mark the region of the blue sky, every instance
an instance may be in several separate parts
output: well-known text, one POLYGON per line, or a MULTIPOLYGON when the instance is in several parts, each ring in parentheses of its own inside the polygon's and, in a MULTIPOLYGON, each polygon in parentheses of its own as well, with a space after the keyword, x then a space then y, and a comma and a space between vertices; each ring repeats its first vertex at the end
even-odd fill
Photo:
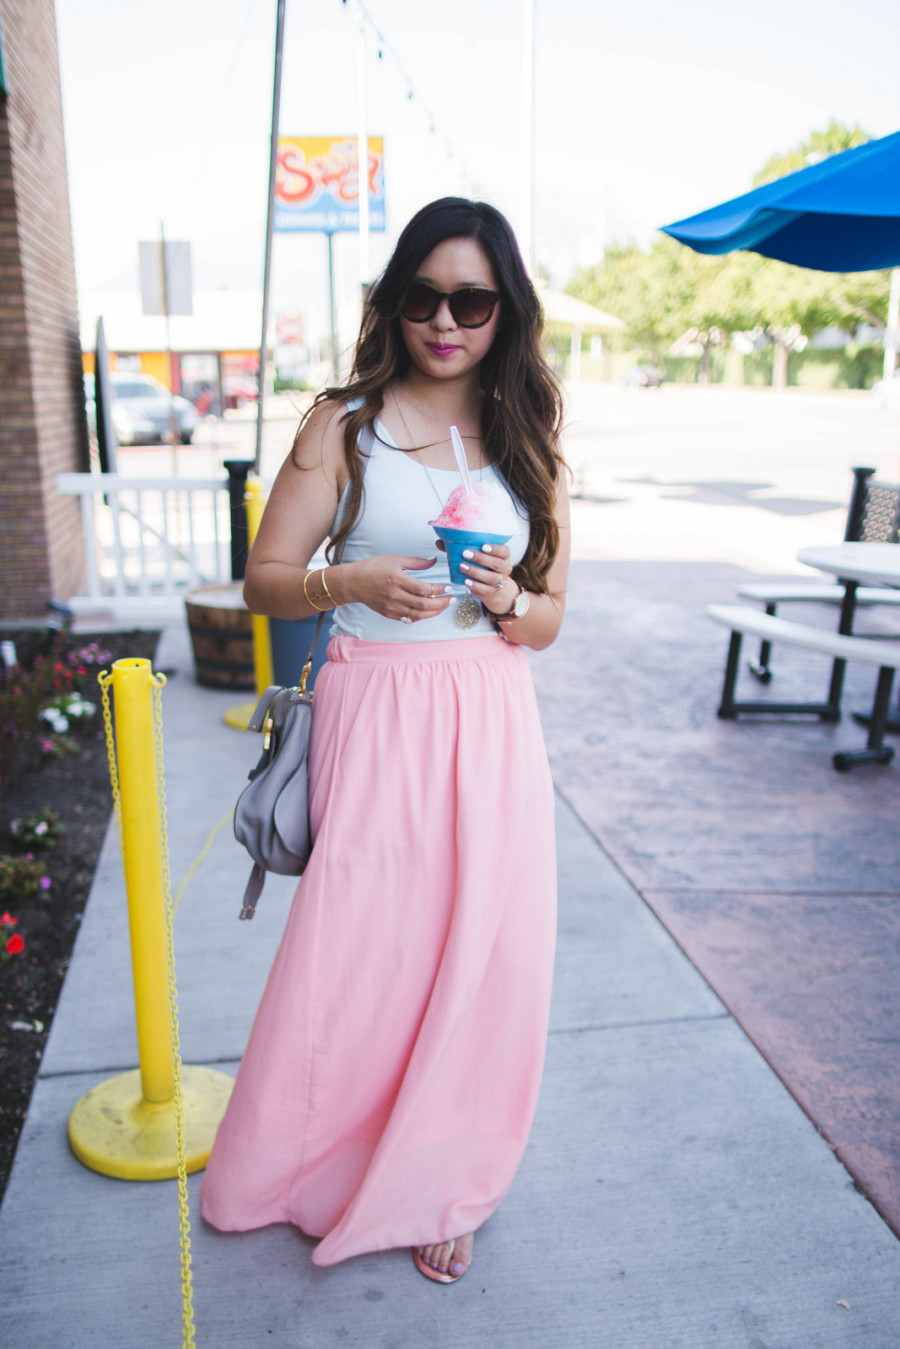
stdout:
MULTIPOLYGON (((788 149, 831 118, 860 123, 876 137, 900 129, 900 9, 895 0, 758 0, 752 8, 716 0, 643 0, 638 20, 604 0, 536 0, 536 253, 557 284, 564 284, 577 264, 597 260, 606 240, 651 238, 654 227, 746 190, 753 174, 773 151, 788 149)), ((164 218, 169 236, 191 239, 197 274, 250 282, 261 273, 276 0, 56 0, 78 282, 86 293, 136 270, 137 240, 156 236, 164 218)), ((522 0, 458 0, 444 7, 417 0, 368 0, 367 9, 402 62, 419 97, 409 101, 407 84, 387 51, 379 62, 374 37, 368 43, 369 131, 384 133, 389 231, 372 239, 376 268, 402 224, 420 204, 444 193, 474 191, 499 205, 517 224, 521 208, 522 0)), ((353 5, 333 0, 288 0, 281 126, 285 134, 353 133, 357 122, 356 27, 353 5)), ((325 242, 317 236, 277 238, 275 281, 282 301, 305 307, 314 323, 323 313, 325 242)), ((345 292, 355 285, 356 243, 347 236, 338 238, 338 273, 345 292)))

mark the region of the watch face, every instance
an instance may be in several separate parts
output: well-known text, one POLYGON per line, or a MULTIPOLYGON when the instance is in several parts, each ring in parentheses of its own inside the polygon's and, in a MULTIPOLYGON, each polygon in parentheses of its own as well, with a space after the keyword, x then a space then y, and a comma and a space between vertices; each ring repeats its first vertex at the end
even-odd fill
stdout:
POLYGON ((530 602, 530 596, 525 592, 521 590, 513 604, 512 608, 504 615, 500 615, 498 621, 502 623, 512 621, 523 616, 528 610, 530 602))

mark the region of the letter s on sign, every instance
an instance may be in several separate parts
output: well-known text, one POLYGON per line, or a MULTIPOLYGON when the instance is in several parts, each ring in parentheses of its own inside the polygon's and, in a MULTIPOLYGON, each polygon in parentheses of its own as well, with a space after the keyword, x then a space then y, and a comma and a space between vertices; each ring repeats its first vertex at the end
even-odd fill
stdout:
POLYGON ((302 153, 294 148, 290 147, 281 151, 278 156, 277 195, 280 200, 294 203, 306 200, 313 195, 315 188, 314 178, 305 168, 305 158, 302 153))

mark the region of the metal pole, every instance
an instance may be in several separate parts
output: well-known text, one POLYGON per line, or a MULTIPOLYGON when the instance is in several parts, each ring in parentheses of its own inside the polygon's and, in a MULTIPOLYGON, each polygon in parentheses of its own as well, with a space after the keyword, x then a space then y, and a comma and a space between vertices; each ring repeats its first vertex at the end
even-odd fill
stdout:
POLYGON ((180 436, 175 408, 175 384, 171 344, 168 284, 168 273, 164 224, 160 222, 160 259, 163 307, 165 322, 166 345, 170 386, 170 428, 172 439, 172 465, 174 474, 178 473, 178 455, 177 448, 180 436))
POLYGON ((328 242, 328 258, 331 336, 332 366, 332 376, 334 384, 337 384, 339 379, 336 304, 335 285, 334 252, 334 234, 330 232, 327 236, 328 242))
POLYGON ((884 338, 885 351, 884 356, 883 377, 886 381, 892 379, 897 365, 897 352, 900 341, 900 268, 893 268, 891 275, 891 280, 887 322, 884 338))
POLYGON ((367 59, 365 19, 361 6, 358 10, 357 62, 358 82, 358 125, 357 148, 359 225, 359 267, 360 299, 362 303, 369 280, 369 213, 368 168, 367 97, 366 69, 367 59))
POLYGON ((521 122, 523 130, 521 172, 521 204, 522 222, 520 234, 522 255, 527 269, 533 276, 535 269, 534 212, 535 76, 534 56, 535 40, 535 9, 534 0, 523 0, 523 63, 522 86, 522 115, 521 122))
POLYGON ((258 407, 254 472, 260 473, 264 409, 265 379, 267 356, 267 335, 269 312, 269 293, 274 216, 275 188, 276 180, 284 21, 286 0, 277 0, 277 10, 270 154, 267 215, 262 306, 262 326, 259 359, 258 390, 258 407))
POLYGON ((230 551, 232 580, 242 580, 245 575, 248 552, 248 540, 244 500, 246 489, 246 480, 252 466, 251 460, 246 459, 224 461, 224 466, 228 474, 229 505, 230 517, 230 551))

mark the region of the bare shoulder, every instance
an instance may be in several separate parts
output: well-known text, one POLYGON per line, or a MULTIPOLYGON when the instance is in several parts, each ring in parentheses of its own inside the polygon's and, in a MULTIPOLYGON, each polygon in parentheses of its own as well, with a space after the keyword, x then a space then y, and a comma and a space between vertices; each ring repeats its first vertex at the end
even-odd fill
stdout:
POLYGON ((288 461, 294 468, 302 470, 317 470, 342 490, 348 476, 347 472, 343 424, 347 414, 346 404, 336 401, 321 401, 315 405, 300 427, 295 438, 288 461))

